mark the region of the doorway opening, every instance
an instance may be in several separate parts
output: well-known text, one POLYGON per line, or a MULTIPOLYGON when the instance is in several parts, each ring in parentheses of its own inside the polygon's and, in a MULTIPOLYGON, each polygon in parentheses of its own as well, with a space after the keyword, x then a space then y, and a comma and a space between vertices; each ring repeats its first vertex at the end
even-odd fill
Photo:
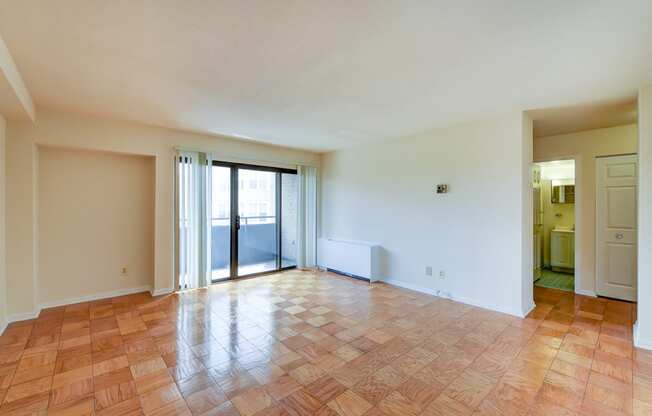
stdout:
MULTIPOLYGON (((532 110, 527 113, 533 121, 533 161, 538 163, 571 160, 575 161, 575 223, 574 294, 592 297, 600 296, 625 300, 635 299, 636 285, 636 241, 637 193, 636 186, 637 170, 635 153, 638 149, 637 103, 635 99, 532 110)), ((537 261, 535 248, 534 280, 539 279, 549 263, 544 263, 543 256, 537 261)), ((541 297, 553 292, 536 287, 541 297)), ((538 226, 543 245, 543 234, 540 220, 538 226)), ((533 229, 537 233, 537 218, 535 214, 533 229)))
POLYGON ((576 181, 576 168, 574 159, 568 160, 556 160, 534 163, 533 170, 533 237, 534 285, 536 286, 575 292, 575 273, 576 263, 575 259, 576 181))

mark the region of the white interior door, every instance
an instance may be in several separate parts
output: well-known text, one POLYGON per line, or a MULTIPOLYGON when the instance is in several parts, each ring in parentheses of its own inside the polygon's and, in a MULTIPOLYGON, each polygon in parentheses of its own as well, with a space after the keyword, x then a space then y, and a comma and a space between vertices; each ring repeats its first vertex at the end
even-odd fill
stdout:
POLYGON ((598 295, 632 301, 636 300, 637 276, 637 155, 632 155, 598 158, 597 161, 597 263, 597 291, 598 295))

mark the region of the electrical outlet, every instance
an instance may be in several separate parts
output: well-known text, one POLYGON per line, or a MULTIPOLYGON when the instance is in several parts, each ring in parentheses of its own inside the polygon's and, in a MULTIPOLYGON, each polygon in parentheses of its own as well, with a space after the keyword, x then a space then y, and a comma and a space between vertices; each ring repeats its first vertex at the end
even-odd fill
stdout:
POLYGON ((440 270, 439 273, 439 277, 440 279, 444 279, 446 275, 445 270, 440 270))
POLYGON ((432 266, 426 266, 425 269, 425 275, 427 276, 431 276, 433 275, 433 271, 432 266))
POLYGON ((127 276, 128 272, 128 271, 127 267, 122 267, 120 270, 121 277, 122 276, 127 276))

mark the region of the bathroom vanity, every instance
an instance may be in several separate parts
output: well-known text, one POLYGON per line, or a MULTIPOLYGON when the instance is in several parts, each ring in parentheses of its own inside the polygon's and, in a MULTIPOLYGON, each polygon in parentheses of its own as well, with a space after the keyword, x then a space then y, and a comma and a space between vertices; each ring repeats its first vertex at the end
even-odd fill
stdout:
POLYGON ((575 255, 574 250, 575 246, 573 229, 556 228, 551 231, 550 263, 553 270, 568 271, 573 271, 575 264, 575 255))

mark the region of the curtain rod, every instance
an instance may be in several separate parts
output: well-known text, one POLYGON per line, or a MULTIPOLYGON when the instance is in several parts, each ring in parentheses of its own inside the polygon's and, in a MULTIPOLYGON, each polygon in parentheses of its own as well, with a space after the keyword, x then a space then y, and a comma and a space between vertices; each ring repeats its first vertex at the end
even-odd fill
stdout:
POLYGON ((236 163, 238 162, 250 164, 265 164, 276 167, 290 167, 294 168, 298 165, 315 167, 319 168, 318 164, 311 162, 287 162, 252 158, 248 158, 240 156, 234 156, 217 152, 213 150, 201 149, 178 146, 174 146, 175 151, 180 151, 197 152, 208 153, 214 156, 214 159, 226 162, 232 162, 236 163))

